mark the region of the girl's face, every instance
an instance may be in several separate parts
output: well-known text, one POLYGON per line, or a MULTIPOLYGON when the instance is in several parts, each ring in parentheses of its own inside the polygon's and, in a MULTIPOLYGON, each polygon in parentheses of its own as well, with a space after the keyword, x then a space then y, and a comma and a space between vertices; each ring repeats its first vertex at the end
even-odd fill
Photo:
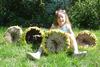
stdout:
POLYGON ((62 26, 65 22, 65 14, 62 12, 58 12, 57 15, 57 22, 59 26, 62 26))

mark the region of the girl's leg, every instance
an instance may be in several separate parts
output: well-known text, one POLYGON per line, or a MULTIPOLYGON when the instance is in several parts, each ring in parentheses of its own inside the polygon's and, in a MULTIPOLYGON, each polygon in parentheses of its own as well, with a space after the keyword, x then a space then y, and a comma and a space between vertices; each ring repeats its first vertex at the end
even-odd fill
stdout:
POLYGON ((43 51, 42 47, 39 47, 38 51, 35 53, 28 52, 27 55, 28 57, 32 59, 36 59, 39 60, 43 51))
POLYGON ((74 54, 86 54, 88 52, 85 51, 79 52, 77 42, 74 36, 69 34, 69 36, 71 40, 71 45, 73 46, 74 50, 74 54))

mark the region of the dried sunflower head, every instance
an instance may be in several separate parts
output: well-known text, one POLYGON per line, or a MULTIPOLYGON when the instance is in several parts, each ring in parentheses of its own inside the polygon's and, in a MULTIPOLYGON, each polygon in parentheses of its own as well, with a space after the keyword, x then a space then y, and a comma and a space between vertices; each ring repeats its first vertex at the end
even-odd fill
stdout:
POLYGON ((66 33, 59 31, 61 30, 55 29, 53 29, 47 32, 45 37, 44 38, 42 42, 42 46, 45 52, 48 53, 57 53, 62 51, 66 51, 69 45, 70 45, 70 41, 67 35, 68 34, 64 34, 66 33))
POLYGON ((96 45, 96 41, 97 39, 95 34, 90 32, 91 31, 85 30, 80 32, 79 32, 76 38, 76 39, 78 43, 79 44, 83 46, 95 46, 96 45))
POLYGON ((12 26, 8 28, 4 35, 5 42, 6 41, 10 43, 19 41, 21 37, 23 32, 21 28, 18 26, 12 26))
POLYGON ((43 36, 42 38, 43 33, 41 29, 37 27, 28 27, 30 28, 26 29, 23 35, 23 38, 21 38, 25 41, 23 42, 27 44, 32 44, 32 47, 37 48, 39 47, 42 41, 43 36))

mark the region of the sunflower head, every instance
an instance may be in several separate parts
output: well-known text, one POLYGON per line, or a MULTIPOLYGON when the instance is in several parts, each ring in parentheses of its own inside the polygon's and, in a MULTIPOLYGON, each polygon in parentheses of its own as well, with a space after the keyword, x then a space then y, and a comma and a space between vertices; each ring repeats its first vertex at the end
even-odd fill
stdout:
POLYGON ((95 34, 87 30, 85 30, 80 32, 79 32, 76 38, 76 39, 79 45, 80 44, 82 46, 95 46, 96 45, 96 41, 97 39, 95 34))
POLYGON ((43 39, 42 46, 45 52, 48 53, 57 53, 62 51, 66 51, 68 47, 70 44, 69 38, 68 38, 67 34, 64 34, 66 33, 59 31, 61 30, 55 29, 51 29, 53 30, 48 31, 46 34, 45 38, 43 39))
POLYGON ((26 29, 23 35, 22 39, 24 42, 24 44, 32 44, 32 48, 36 48, 37 49, 40 45, 42 41, 43 37, 42 34, 43 36, 43 31, 38 27, 34 26, 36 27, 30 27, 26 29))
POLYGON ((4 35, 5 42, 6 41, 10 43, 16 42, 20 41, 23 31, 22 30, 19 26, 12 26, 8 28, 4 35))

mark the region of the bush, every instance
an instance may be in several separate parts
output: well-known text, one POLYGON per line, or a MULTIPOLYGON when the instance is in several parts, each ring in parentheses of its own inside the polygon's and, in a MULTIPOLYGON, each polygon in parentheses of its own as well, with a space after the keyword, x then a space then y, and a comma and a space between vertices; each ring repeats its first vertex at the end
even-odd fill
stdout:
POLYGON ((48 27, 52 24, 54 15, 54 10, 55 12, 56 7, 60 5, 62 7, 68 6, 70 4, 70 0, 58 0, 60 1, 56 0, 0 0, 0 8, 1 6, 0 11, 0 25, 7 25, 5 26, 11 25, 9 26, 14 25, 21 25, 28 26, 32 24, 38 25, 41 24, 39 25, 43 25, 47 27, 48 27), (49 25, 46 25, 47 24, 49 25))
POLYGON ((74 3, 76 4, 72 6, 69 11, 69 14, 73 25, 75 25, 75 27, 84 28, 95 29, 99 29, 100 27, 100 7, 99 9, 100 4, 99 0, 78 0, 74 3))

